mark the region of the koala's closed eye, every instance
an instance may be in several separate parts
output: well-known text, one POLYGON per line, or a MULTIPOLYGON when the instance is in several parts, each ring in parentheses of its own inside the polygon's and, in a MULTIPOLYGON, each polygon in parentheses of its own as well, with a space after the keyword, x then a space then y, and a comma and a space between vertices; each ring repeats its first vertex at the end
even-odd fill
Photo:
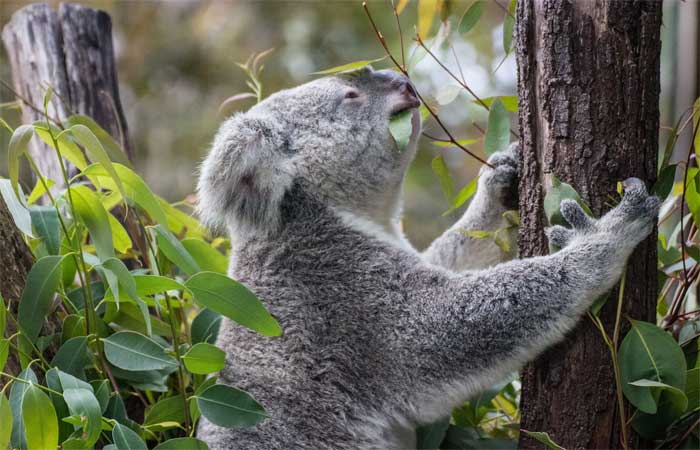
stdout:
POLYGON ((355 99, 359 97, 361 95, 360 94, 357 90, 351 89, 346 92, 344 98, 347 99, 355 99))

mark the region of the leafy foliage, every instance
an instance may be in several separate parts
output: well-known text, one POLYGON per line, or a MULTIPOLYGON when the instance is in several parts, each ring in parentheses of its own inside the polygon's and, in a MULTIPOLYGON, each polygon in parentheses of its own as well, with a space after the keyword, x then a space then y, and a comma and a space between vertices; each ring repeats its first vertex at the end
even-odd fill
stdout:
POLYGON ((263 408, 248 394, 232 387, 215 384, 216 377, 204 378, 224 368, 225 355, 214 344, 222 316, 268 336, 279 336, 283 330, 250 290, 225 275, 227 256, 220 249, 229 247, 226 243, 210 241, 196 220, 159 198, 130 166, 118 144, 90 118, 74 115, 59 126, 40 121, 13 129, 9 167, 17 167, 22 156, 32 160, 25 147, 34 134, 53 147, 57 155, 77 164, 79 175, 51 181, 39 174, 29 200, 19 187, 18 171, 11 170, 9 180, 0 180, 3 197, 36 256, 15 314, 8 304, 1 302, 0 321, 3 331, 11 323, 18 332, 0 340, 0 370, 10 354, 19 358, 23 372, 16 376, 0 371, 7 385, 0 394, 0 448, 80 448, 144 449, 157 446, 161 449, 207 448, 205 444, 191 436, 201 416, 225 427, 249 427, 267 418, 263 408), (130 419, 127 406, 136 402, 147 407, 143 423, 130 419), (50 313, 64 324, 58 333, 48 334, 42 326, 50 313), (58 184, 66 187, 60 190, 49 188, 58 184))

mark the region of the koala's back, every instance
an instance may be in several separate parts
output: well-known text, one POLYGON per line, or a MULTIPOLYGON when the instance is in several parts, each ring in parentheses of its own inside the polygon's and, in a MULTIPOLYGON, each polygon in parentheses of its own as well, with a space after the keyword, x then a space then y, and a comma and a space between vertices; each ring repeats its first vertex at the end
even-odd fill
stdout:
MULTIPOLYGON (((402 375, 399 365, 385 355, 402 356, 396 331, 400 308, 406 302, 394 285, 403 281, 397 276, 406 260, 396 248, 373 241, 344 225, 326 209, 306 204, 301 208, 295 208, 293 222, 276 240, 250 241, 237 249, 231 275, 252 289, 281 324, 285 334, 280 338, 263 337, 225 319, 217 343, 228 355, 227 367, 221 372, 221 380, 249 392, 266 408, 271 417, 253 429, 227 430, 205 423, 200 430, 212 448, 372 448, 398 439, 395 431, 389 436, 376 436, 387 428, 387 423, 372 425, 372 413, 387 410, 396 399, 392 391, 400 390, 402 375), (376 317, 391 317, 376 311, 397 308, 393 323, 381 323, 376 317), (396 383, 386 383, 387 377, 396 379, 396 383)), ((398 443, 394 446, 411 446, 410 442, 398 443)), ((397 422, 389 427, 403 427, 397 422)))

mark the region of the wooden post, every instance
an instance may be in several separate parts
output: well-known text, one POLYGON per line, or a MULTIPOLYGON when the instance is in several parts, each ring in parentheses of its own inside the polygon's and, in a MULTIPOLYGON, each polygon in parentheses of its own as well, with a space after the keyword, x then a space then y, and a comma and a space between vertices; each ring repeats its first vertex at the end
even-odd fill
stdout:
MULTIPOLYGON (((615 195, 616 182, 634 176, 651 183, 655 180, 658 145, 661 1, 626 2, 620 1, 518 0, 516 40, 518 68, 519 113, 522 142, 522 171, 520 185, 520 208, 521 226, 519 247, 522 258, 549 253, 544 231, 546 221, 543 209, 543 200, 551 173, 574 186, 598 216, 608 209, 608 195, 615 195)), ((548 432, 555 442, 568 449, 621 448, 619 416, 616 407, 615 385, 610 355, 600 334, 585 316, 580 325, 563 343, 552 348, 524 370, 522 380, 522 429, 548 432)), ((651 236, 639 246, 629 260, 624 302, 624 315, 649 321, 654 321, 657 289, 656 266, 656 236, 651 236)), ((612 330, 616 301, 609 301, 600 314, 607 331, 612 330)), ((520 448, 545 448, 522 433, 520 448)), ((630 438, 631 446, 639 444, 630 438)))
MULTIPOLYGON (((23 122, 28 123, 45 118, 42 109, 44 93, 49 85, 53 87, 55 95, 47 110, 51 117, 61 120, 75 113, 89 115, 116 139, 121 142, 129 157, 131 156, 126 123, 120 100, 115 65, 111 29, 111 19, 105 12, 72 4, 60 4, 58 11, 54 11, 46 4, 31 4, 15 12, 10 21, 3 29, 2 36, 12 69, 14 88, 21 100, 27 100, 22 104, 23 122), (39 110, 31 108, 27 102, 37 106, 39 110)), ((53 179, 59 188, 63 186, 62 175, 54 151, 34 138, 30 150, 43 175, 53 179)))

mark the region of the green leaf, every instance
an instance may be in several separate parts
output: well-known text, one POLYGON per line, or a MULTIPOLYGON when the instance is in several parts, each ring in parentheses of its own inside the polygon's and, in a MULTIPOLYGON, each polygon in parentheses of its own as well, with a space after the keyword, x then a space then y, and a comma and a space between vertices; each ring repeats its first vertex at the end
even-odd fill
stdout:
POLYGON ((488 118, 488 125, 485 137, 484 145, 484 149, 487 155, 491 155, 496 152, 506 149, 509 143, 510 123, 508 112, 500 99, 496 98, 491 105, 488 118))
POLYGON ((165 398, 160 400, 149 409, 146 413, 144 421, 144 426, 149 426, 167 422, 183 423, 185 420, 182 396, 180 395, 176 395, 171 397, 165 398))
POLYGON ((18 190, 17 196, 13 191, 9 180, 4 179, 0 179, 0 193, 15 224, 22 233, 30 237, 33 237, 33 231, 31 225, 31 217, 20 186, 18 190))
POLYGON ((413 112, 411 109, 391 116, 389 124, 389 130, 396 143, 399 152, 403 152, 406 148, 410 140, 413 130, 412 118, 413 112))
POLYGON ((535 432, 524 430, 520 430, 523 432, 529 437, 536 440, 541 443, 546 445, 549 448, 556 450, 566 450, 566 449, 555 443, 551 438, 546 432, 535 432))
POLYGON ((47 186, 49 189, 55 185, 54 181, 48 178, 42 177, 42 179, 38 179, 34 187, 29 195, 26 200, 29 205, 33 204, 43 196, 46 192, 47 186))
POLYGON ((209 244, 201 239, 191 238, 181 240, 181 243, 186 250, 193 258, 202 270, 216 272, 224 274, 227 272, 228 266, 228 258, 209 244))
POLYGON ((61 346, 51 362, 51 366, 56 367, 64 372, 81 379, 85 378, 84 367, 91 362, 91 356, 88 352, 88 345, 86 336, 80 336, 69 339, 61 346))
POLYGON ((56 449, 58 445, 58 419, 53 404, 47 395, 43 393, 41 389, 34 384, 30 384, 25 393, 22 402, 22 418, 25 428, 27 447, 29 449, 56 449))
POLYGON ((484 0, 477 0, 471 4, 462 17, 459 23, 458 28, 460 34, 464 35, 470 31, 478 22, 483 14, 484 4, 484 0))
POLYGON ((236 388, 219 384, 215 384, 196 396, 197 404, 200 411, 203 416, 216 425, 228 428, 233 428, 252 427, 267 418, 267 415, 262 407, 249 394, 236 388))
POLYGON ((58 144, 58 149, 63 158, 69 161, 77 168, 82 171, 87 165, 85 157, 83 153, 77 145, 72 141, 67 133, 62 133, 62 130, 53 124, 47 125, 46 121, 35 121, 33 125, 36 133, 43 142, 52 149, 56 150, 54 138, 58 144))
MULTIPOLYGON (((124 198, 137 205, 143 210, 155 221, 163 226, 167 226, 168 222, 166 215, 158 199, 141 177, 128 167, 121 164, 115 163, 113 168, 122 184, 124 198)), ((83 174, 100 185, 113 191, 117 191, 119 186, 114 181, 110 173, 103 164, 94 164, 85 169, 83 174)))
POLYGON ((337 73, 354 71, 365 67, 373 63, 378 62, 386 58, 387 57, 376 58, 378 59, 366 60, 362 60, 349 63, 337 66, 327 69, 312 73, 312 75, 328 75, 337 73))
POLYGON ((428 37, 436 14, 438 10, 438 0, 418 0, 418 12, 417 31, 420 37, 424 39, 428 37))
POLYGON ((473 180, 460 190, 456 196, 452 200, 450 208, 441 215, 446 216, 453 212, 459 208, 469 200, 475 193, 477 189, 478 185, 478 176, 473 179, 473 180))
POLYGON ((96 136, 88 127, 82 124, 75 124, 70 127, 69 130, 77 141, 81 144, 86 151, 91 161, 101 164, 115 183, 117 188, 123 197, 127 198, 121 181, 108 155, 99 139, 96 136))
POLYGON ((445 436, 450 423, 450 417, 448 416, 430 424, 420 426, 416 428, 416 449, 424 449, 426 450, 439 449, 442 442, 445 436))
POLYGON ((685 392, 687 399, 688 397, 689 402, 687 406, 687 411, 694 411, 700 408, 700 367, 696 367, 687 371, 687 380, 685 392))
POLYGON ((109 212, 107 216, 112 234, 113 242, 114 249, 121 253, 125 253, 133 247, 133 243, 128 233, 121 223, 109 212))
POLYGON ((184 364, 188 371, 194 374, 207 374, 217 372, 225 367, 225 353, 216 346, 206 343, 197 343, 190 348, 182 357, 184 364))
POLYGON ((198 220, 165 201, 164 199, 157 197, 159 204, 164 211, 167 219, 168 230, 178 235, 184 234, 187 238, 197 238, 202 239, 207 233, 205 229, 198 220))
POLYGON ((480 105, 483 103, 490 108, 492 104, 495 99, 500 99, 506 109, 510 112, 518 112, 518 97, 513 95, 514 96, 497 96, 491 97, 481 98, 481 102, 478 100, 471 101, 480 105))
POLYGON ((201 342, 213 344, 217 339, 222 316, 218 313, 207 308, 203 308, 197 315, 192 322, 191 327, 191 333, 192 343, 195 344, 201 342))
POLYGON ((653 187, 652 192, 656 195, 661 199, 665 199, 670 193, 673 187, 674 182, 675 178, 676 169, 677 165, 670 165, 663 169, 660 173, 656 182, 653 187))
POLYGON ((103 206, 97 193, 86 186, 82 185, 71 188, 73 203, 76 213, 87 228, 94 243, 98 257, 103 261, 115 257, 112 236, 112 230, 110 226, 108 214, 103 206))
POLYGON ((93 390, 96 398, 100 406, 100 410, 101 414, 105 412, 108 406, 110 398, 111 392, 110 384, 109 380, 105 379, 100 381, 96 380, 91 381, 91 385, 93 386, 93 390))
POLYGON ((127 370, 136 371, 157 370, 177 366, 177 361, 173 358, 165 353, 165 350, 159 344, 145 336, 131 331, 122 331, 114 334, 103 340, 105 355, 108 361, 117 367, 127 370))
POLYGON ((282 331, 278 323, 269 313, 257 297, 247 288, 243 285, 223 275, 212 272, 200 272, 191 277, 185 284, 192 293, 197 303, 223 315, 244 326, 266 336, 280 336, 282 331))
POLYGON ((30 215, 33 226, 37 236, 45 247, 49 255, 57 255, 60 253, 61 233, 58 214, 55 208, 51 206, 32 206, 30 209, 30 215))
POLYGON ((545 213, 550 224, 553 225, 568 225, 560 212, 560 205, 563 200, 568 199, 575 200, 583 209, 587 214, 592 216, 590 209, 571 185, 561 182, 556 176, 551 175, 552 186, 545 195, 544 204, 545 213))
POLYGON ((206 443, 198 439, 194 438, 186 437, 181 438, 176 438, 170 439, 162 443, 154 448, 154 450, 210 450, 206 443))
POLYGON ((64 389, 63 394, 64 399, 72 415, 80 416, 83 430, 81 437, 85 447, 89 448, 98 440, 101 430, 101 409, 100 404, 91 390, 70 388, 72 389, 64 389))
POLYGON ((118 450, 148 450, 146 445, 140 437, 133 431, 127 427, 119 423, 117 423, 112 431, 112 438, 117 449, 118 450))
MULTIPOLYGON (((0 338, 0 371, 3 371, 9 354, 9 347, 10 341, 7 339, 2 338, 1 340, 0 338)), ((3 447, 1 446, 0 446, 1 449, 3 447)))
POLYGON ((198 264, 176 237, 161 225, 157 225, 151 228, 155 235, 159 250, 172 262, 176 265, 188 275, 193 275, 201 270, 198 264))
POLYGON ((509 4, 508 10, 505 14, 503 25, 503 48, 506 55, 509 54, 512 48, 513 30, 515 22, 515 10, 516 0, 511 0, 509 4))
MULTIPOLYGON (((675 387, 657 381, 645 379, 641 379, 629 383, 630 385, 651 388, 652 394, 654 398, 658 398, 661 395, 662 391, 667 391, 667 393, 678 405, 677 409, 680 411, 685 411, 688 405, 688 399, 683 391, 675 387)), ((657 412, 655 403, 654 408, 653 414, 657 412)))
POLYGON ((46 316, 49 311, 53 297, 60 284, 62 274, 61 266, 64 256, 47 256, 36 261, 30 270, 18 307, 18 321, 22 332, 31 342, 36 342, 46 316))
MULTIPOLYGON (((30 385, 22 382, 14 382, 11 388, 9 398, 10 405, 12 412, 14 426, 11 435, 11 448, 19 448, 23 450, 27 450, 27 445, 25 433, 25 426, 22 414, 22 404, 24 396, 30 385)), ((17 378, 35 383, 39 382, 31 368, 27 368, 18 375, 17 378)))
POLYGON ((454 84, 446 84, 436 92, 435 99, 439 105, 443 106, 449 104, 455 100, 461 92, 462 88, 461 86, 454 84))
MULTIPOLYGON (((439 147, 456 147, 456 146, 453 142, 447 141, 432 141, 432 144, 439 147)), ((463 146, 466 146, 479 142, 479 139, 464 139, 460 140, 457 140, 457 144, 458 143, 463 146)))
POLYGON ((110 258, 103 261, 101 265, 95 267, 102 272, 108 283, 114 299, 117 300, 117 306, 120 298, 119 293, 120 288, 125 291, 131 300, 140 308, 149 337, 152 332, 150 317, 147 305, 139 296, 133 276, 121 260, 114 258, 110 258))
POLYGON ((10 139, 8 146, 8 173, 11 185, 15 195, 19 196, 19 158, 28 151, 28 147, 30 140, 34 133, 34 129, 32 125, 21 125, 15 129, 10 139))
POLYGON ((72 115, 66 121, 67 125, 72 126, 79 124, 86 126, 97 138, 109 156, 110 160, 126 166, 131 167, 131 163, 119 144, 114 140, 110 134, 106 131, 90 117, 83 115, 72 115))
POLYGON ((686 383, 686 364, 682 349, 670 334, 653 324, 641 321, 630 320, 631 328, 621 344, 618 353, 620 368, 620 377, 624 394, 629 402, 644 412, 652 414, 656 412, 658 399, 650 387, 630 384, 638 380, 645 379, 660 382, 683 391, 686 383))
POLYGON ((12 412, 9 401, 5 396, 4 391, 0 391, 0 424, 2 424, 0 427, 0 449, 7 449, 9 445, 13 424, 12 412))
POLYGON ((475 239, 483 239, 490 238, 494 236, 494 232, 482 230, 474 230, 460 229, 459 231, 475 239))
POLYGON ((452 203, 452 199, 454 195, 454 184, 443 155, 437 155, 432 161, 431 165, 433 172, 438 176, 443 194, 448 203, 452 203))

